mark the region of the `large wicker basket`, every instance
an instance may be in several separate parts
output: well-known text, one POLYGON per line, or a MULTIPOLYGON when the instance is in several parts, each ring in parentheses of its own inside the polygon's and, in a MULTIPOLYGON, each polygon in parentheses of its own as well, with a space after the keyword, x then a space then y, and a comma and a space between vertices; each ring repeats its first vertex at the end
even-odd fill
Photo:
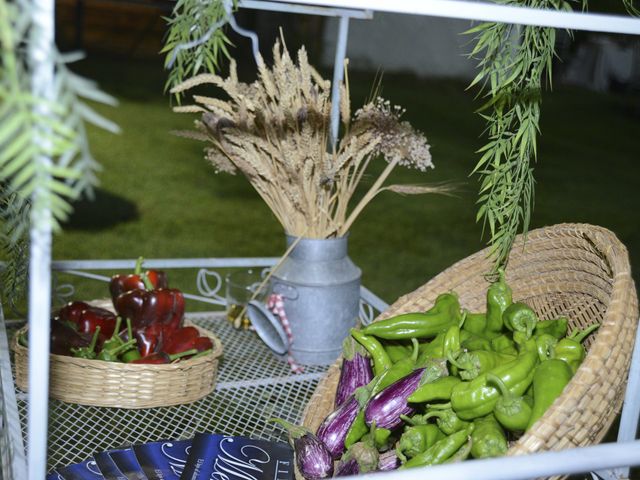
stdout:
MULTIPOLYGON (((596 443, 601 440, 620 411, 624 396, 638 318, 637 294, 631 276, 627 250, 611 231, 586 224, 561 224, 532 231, 528 235, 524 247, 522 237, 518 238, 512 251, 506 275, 515 299, 526 302, 544 319, 564 315, 569 318, 571 327, 583 327, 598 321, 602 326, 587 342, 587 357, 563 393, 540 420, 510 446, 509 455, 530 453, 545 450, 556 450, 596 443)), ((490 268, 486 249, 455 264, 415 291, 398 299, 379 319, 407 312, 426 310, 433 304, 438 294, 452 290, 459 294, 462 306, 474 311, 485 311, 487 283, 484 275, 490 268)), ((303 423, 314 431, 326 415, 332 410, 335 391, 338 382, 340 361, 331 366, 306 407, 303 423)))
MULTIPOLYGON (((214 391, 217 375, 218 361, 223 349, 220 340, 209 331, 196 326, 201 336, 208 336, 214 345, 212 353, 201 357, 164 365, 131 364, 84 359, 54 354, 50 354, 50 397, 66 402, 87 405, 133 409, 167 406, 193 402, 214 391)), ((25 392, 28 387, 28 349, 17 342, 18 335, 28 327, 25 327, 13 337, 11 345, 13 351, 17 386, 25 392)))

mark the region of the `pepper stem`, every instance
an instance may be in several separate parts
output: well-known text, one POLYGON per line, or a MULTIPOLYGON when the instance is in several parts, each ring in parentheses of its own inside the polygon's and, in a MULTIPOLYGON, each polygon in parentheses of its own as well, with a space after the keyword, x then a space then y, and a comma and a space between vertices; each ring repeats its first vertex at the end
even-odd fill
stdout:
POLYGON ((94 351, 100 331, 101 327, 99 326, 97 326, 93 336, 90 344, 88 348, 89 350, 90 351, 94 351))
POLYGON ((418 341, 414 336, 411 340, 413 346, 413 350, 411 356, 411 358, 414 363, 417 362, 418 354, 419 356, 419 343, 418 341))
POLYGON ((414 426, 417 425, 417 421, 416 423, 412 418, 407 416, 408 415, 401 414, 400 417, 404 422, 409 424, 410 425, 414 426))
POLYGON ((122 320, 122 317, 118 316, 116 318, 116 322, 113 335, 112 336, 113 339, 118 338, 119 338, 119 332, 122 320))
POLYGON ((126 319, 127 326, 127 330, 128 338, 131 339, 133 338, 132 325, 131 319, 129 318, 126 319))
POLYGON ((448 403, 438 404, 429 404, 428 407, 431 411, 438 410, 446 410, 451 409, 451 402, 446 402, 448 403))
POLYGON ((509 399, 513 398, 514 396, 508 389, 502 380, 497 375, 490 373, 486 373, 486 380, 496 385, 501 394, 504 398, 509 399))
POLYGON ((134 274, 139 275, 142 273, 142 266, 144 259, 141 255, 136 261, 135 267, 134 270, 134 274))
POLYGON ((279 418, 272 418, 266 421, 271 422, 277 423, 284 428, 292 439, 296 439, 300 438, 309 433, 307 429, 301 426, 298 426, 279 418))
POLYGON ((465 365, 461 363, 453 356, 453 352, 448 351, 450 352, 447 352, 447 360, 454 366, 461 370, 465 370, 469 369, 469 365, 465 365))
POLYGON ((198 350, 194 348, 194 349, 187 350, 182 352, 179 352, 174 354, 168 355, 170 362, 172 362, 183 357, 191 355, 194 355, 198 353, 198 350))
POLYGON ((594 331, 599 328, 600 324, 596 323, 591 325, 583 330, 576 330, 568 337, 571 339, 579 343, 581 343, 588 335, 594 331))
POLYGON ((114 349, 109 350, 110 355, 118 355, 123 352, 127 350, 138 342, 134 339, 132 339, 114 349))
POLYGON ((210 354, 211 352, 212 354, 213 349, 209 349, 199 352, 190 359, 192 359, 199 358, 210 354))
POLYGON ((151 281, 146 273, 145 274, 141 274, 140 277, 143 282, 145 286, 146 290, 153 290, 156 288, 155 287, 151 281))

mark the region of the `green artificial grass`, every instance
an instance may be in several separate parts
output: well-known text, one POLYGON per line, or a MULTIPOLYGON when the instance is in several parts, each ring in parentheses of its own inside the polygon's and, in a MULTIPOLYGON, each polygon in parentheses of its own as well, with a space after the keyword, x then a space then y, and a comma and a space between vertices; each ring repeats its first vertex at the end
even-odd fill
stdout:
MULTIPOLYGON (((279 224, 243 177, 215 173, 202 157, 203 144, 171 135, 169 131, 189 127, 195 116, 171 113, 169 98, 162 93, 164 74, 158 64, 133 63, 94 56, 78 68, 120 100, 118 108, 96 107, 122 127, 122 133, 117 136, 90 128, 91 149, 103 168, 96 202, 82 202, 64 231, 54 238, 53 257, 59 259, 161 258, 277 256, 284 252, 284 235, 279 224)), ((455 195, 403 196, 386 192, 372 201, 350 231, 350 256, 363 272, 363 283, 389 303, 413 290, 455 262, 484 247, 481 225, 475 223, 478 177, 468 175, 479 157, 473 152, 482 144, 483 122, 474 111, 480 104, 459 80, 422 80, 408 75, 384 75, 382 96, 408 109, 405 118, 428 136, 436 169, 423 173, 398 168, 391 181, 395 183, 455 183, 455 195)), ((531 228, 563 222, 588 222, 612 229, 629 248, 634 272, 638 272, 640 253, 640 230, 637 219, 640 200, 636 184, 640 171, 637 157, 639 94, 603 94, 557 86, 553 92, 545 92, 535 178, 537 182, 535 207, 531 228)), ((374 83, 374 74, 350 74, 354 108, 360 105, 374 83)), ((172 273, 173 284, 188 291, 194 291, 195 272, 172 273)), ((77 295, 88 298, 107 295, 104 284, 78 290, 77 295)))

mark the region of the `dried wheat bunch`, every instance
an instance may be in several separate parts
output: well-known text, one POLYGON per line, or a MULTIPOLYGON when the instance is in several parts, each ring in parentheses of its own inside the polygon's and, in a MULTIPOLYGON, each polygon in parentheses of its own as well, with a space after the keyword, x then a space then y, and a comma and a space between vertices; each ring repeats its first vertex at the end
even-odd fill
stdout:
MULTIPOLYGON (((414 130, 409 123, 400 120, 403 110, 380 98, 365 105, 351 117, 349 89, 343 84, 340 108, 341 120, 345 134, 337 146, 329 151, 327 147, 330 129, 331 85, 309 64, 305 48, 299 49, 295 63, 283 45, 277 40, 273 49, 273 66, 269 68, 261 61, 258 67, 258 79, 250 84, 239 82, 235 62, 231 61, 229 75, 226 79, 214 74, 206 74, 195 76, 172 89, 172 93, 182 92, 207 83, 220 88, 228 95, 228 100, 194 94, 195 104, 173 108, 175 112, 200 114, 193 131, 178 131, 179 135, 207 142, 204 155, 217 171, 234 174, 240 170, 267 204, 288 234, 313 238, 326 238, 344 235, 362 210, 377 193, 390 189, 382 185, 397 164, 424 170, 433 167, 427 141, 424 135, 414 130), (350 201, 370 162, 378 156, 384 157, 388 165, 358 204, 351 209, 350 201)), ((416 194, 434 189, 409 189, 416 194)))

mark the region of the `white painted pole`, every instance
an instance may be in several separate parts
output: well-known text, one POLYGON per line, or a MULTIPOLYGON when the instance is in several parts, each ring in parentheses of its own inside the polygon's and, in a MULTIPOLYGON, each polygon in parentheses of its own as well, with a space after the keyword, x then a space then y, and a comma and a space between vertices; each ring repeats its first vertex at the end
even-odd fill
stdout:
POLYGON ((340 86, 344 78, 344 61, 346 56, 349 22, 349 16, 340 16, 336 50, 334 62, 334 66, 331 101, 332 101, 331 110, 331 148, 336 147, 340 122, 340 86))
POLYGON ((289 3, 375 11, 473 20, 497 22, 592 31, 640 35, 640 19, 619 15, 611 15, 575 12, 564 12, 547 9, 538 9, 495 4, 482 1, 457 0, 301 0, 288 0, 289 3))
MULTIPOLYGON (((35 191, 32 198, 31 230, 30 235, 29 295, 28 305, 29 311, 29 379, 27 436, 28 440, 28 480, 40 480, 46 476, 47 454, 49 366, 50 332, 49 322, 51 295, 50 283, 51 273, 51 212, 48 200, 41 191, 35 191)), ((54 79, 54 0, 31 0, 32 28, 29 49, 33 95, 37 98, 55 100, 54 79)), ((47 175, 52 159, 42 155, 37 159, 39 175, 47 175)), ((49 114, 49 106, 39 101, 37 114, 45 116, 49 114)), ((37 142, 46 142, 43 130, 33 138, 37 142)))

